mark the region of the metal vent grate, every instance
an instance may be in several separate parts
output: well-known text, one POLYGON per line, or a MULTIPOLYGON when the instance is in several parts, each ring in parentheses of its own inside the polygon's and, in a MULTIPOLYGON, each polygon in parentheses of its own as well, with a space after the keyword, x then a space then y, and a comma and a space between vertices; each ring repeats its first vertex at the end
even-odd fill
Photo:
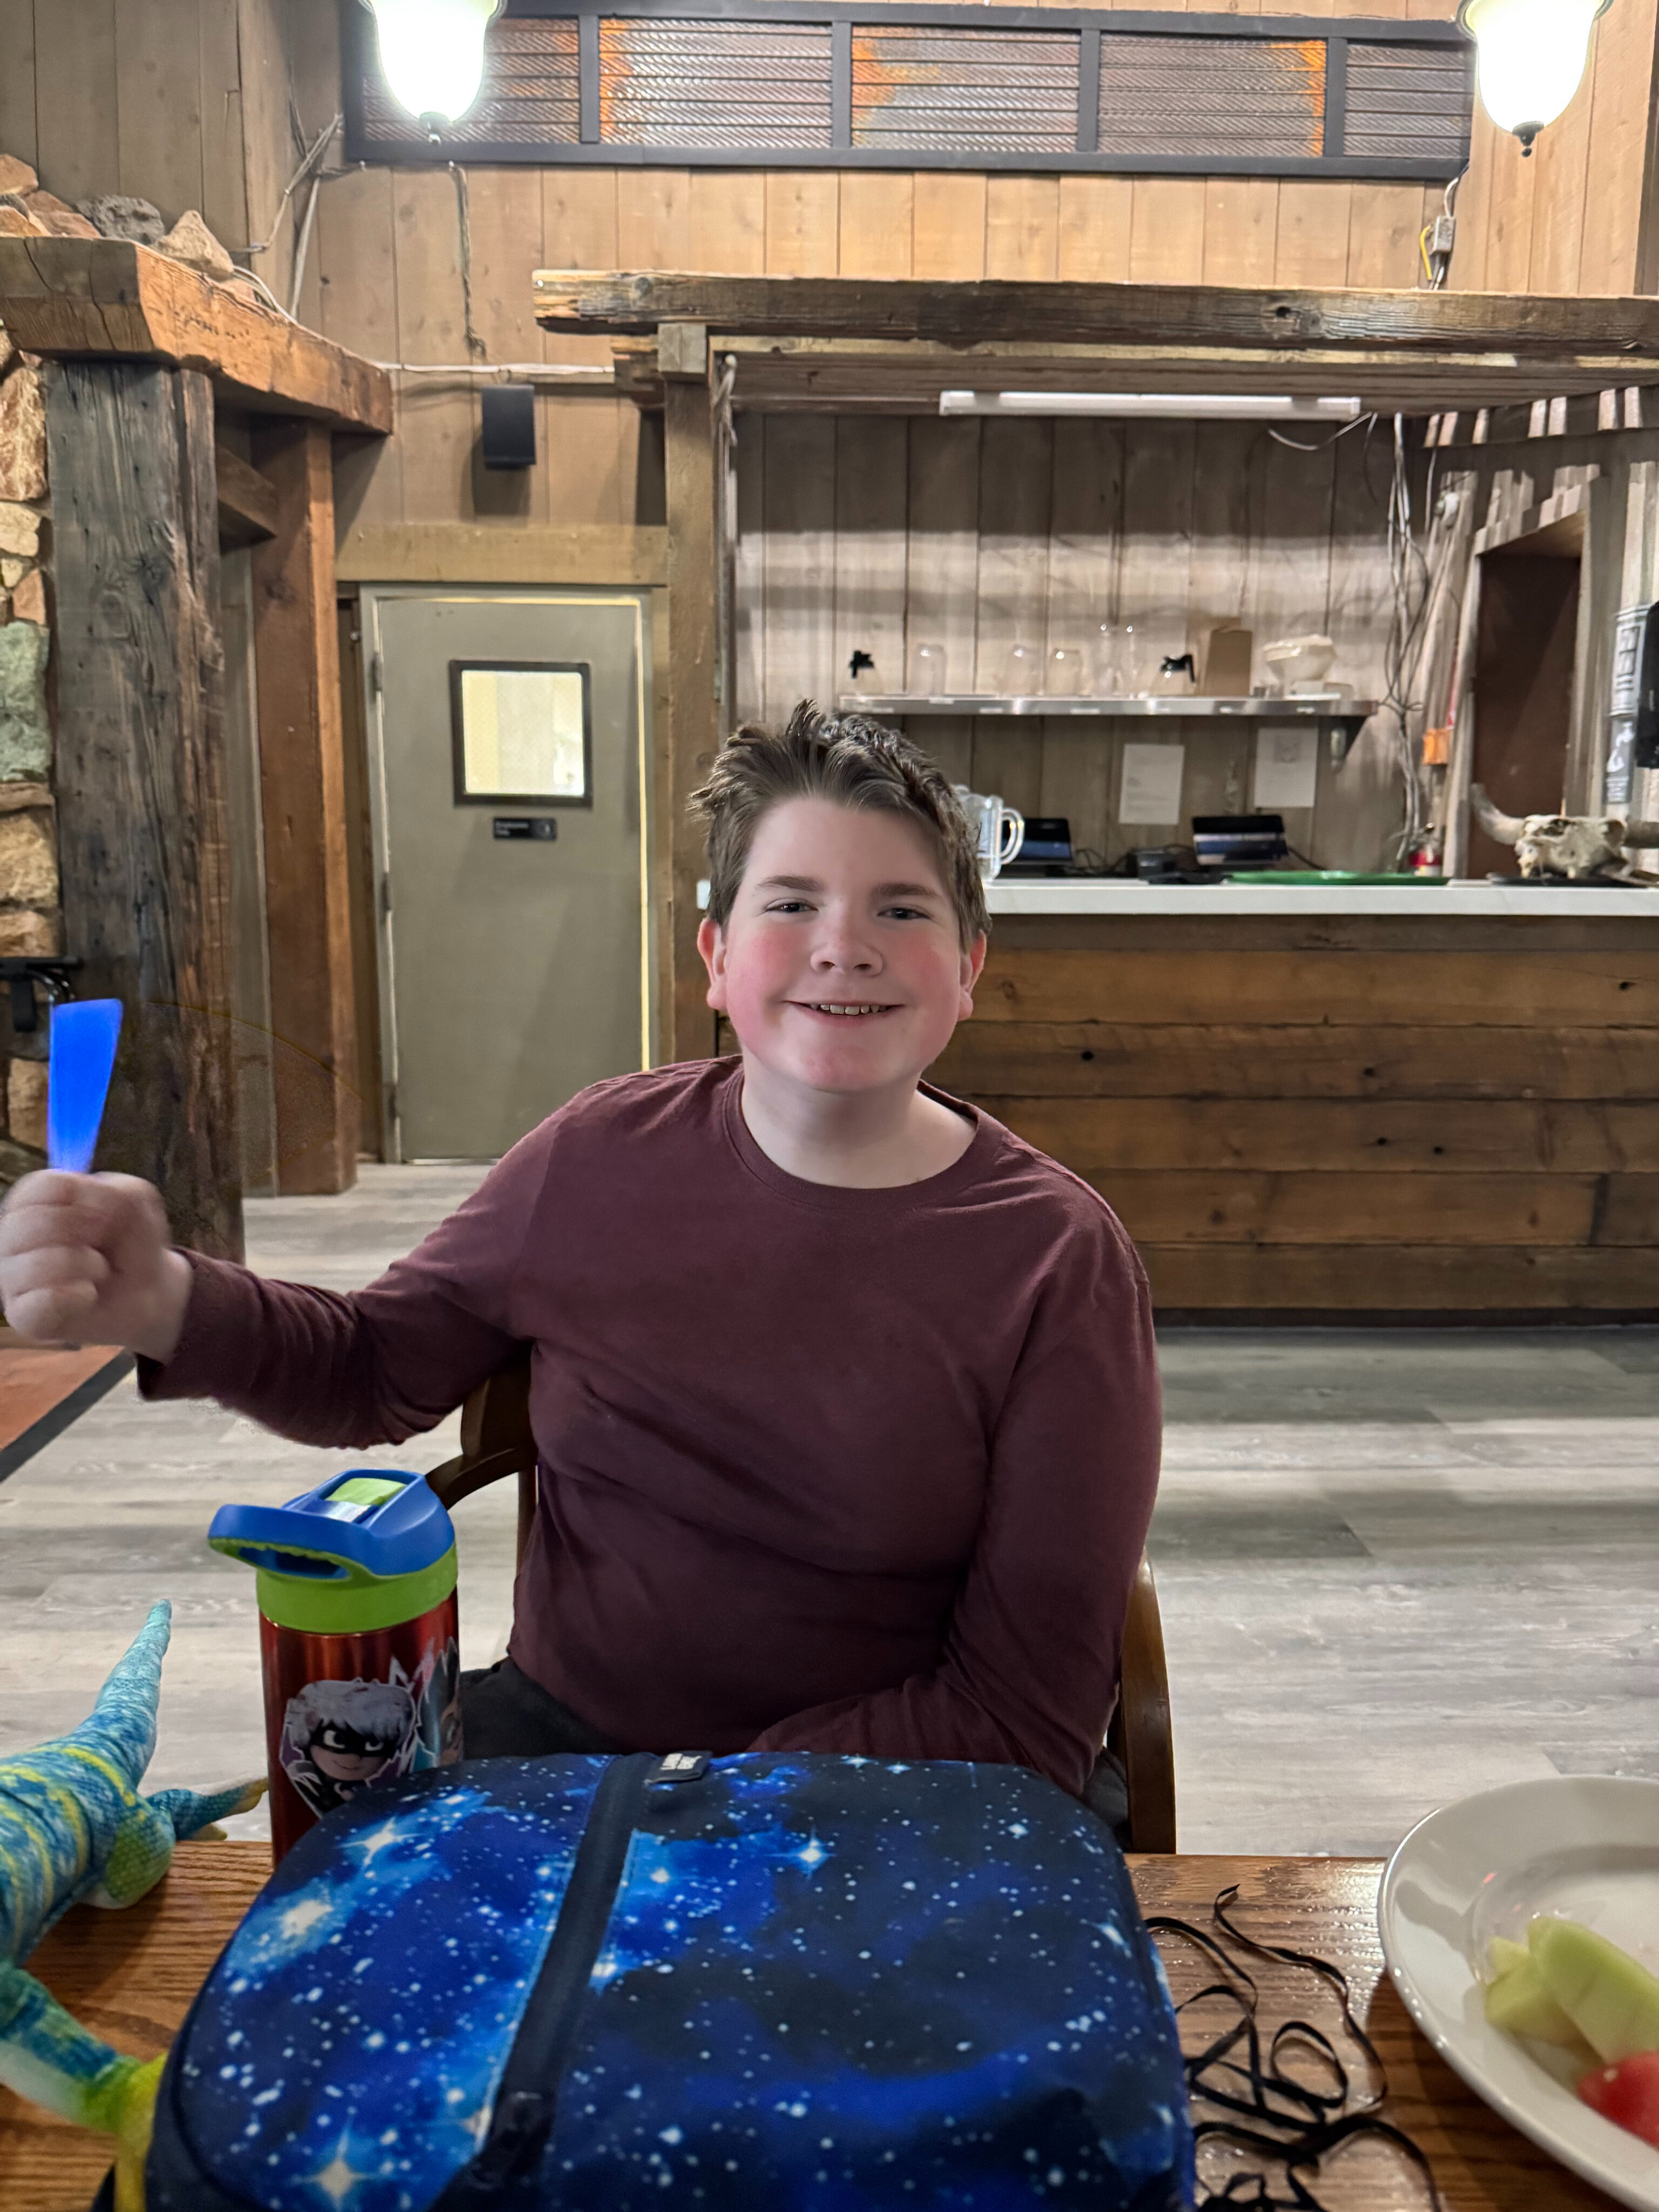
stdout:
POLYGON ((1441 20, 1221 14, 1211 0, 1178 15, 1062 5, 1050 13, 988 0, 909 0, 885 9, 874 0, 509 0, 487 32, 482 95, 466 116, 433 132, 395 106, 386 87, 368 9, 348 8, 343 17, 347 161, 418 165, 453 161, 645 167, 666 158, 683 167, 1372 178, 1445 182, 1465 167, 1473 105, 1472 53, 1464 33, 1441 20))
POLYGON ((828 148, 832 143, 831 38, 829 24, 657 18, 614 17, 599 21, 599 109, 601 143, 688 149, 828 148))
POLYGON ((1462 160, 1468 145, 1473 89, 1471 51, 1352 43, 1348 46, 1345 151, 1350 155, 1462 160))
POLYGON ((1101 40, 1098 145, 1102 154, 1273 158, 1318 156, 1323 149, 1326 50, 1323 40, 1296 40, 1121 34, 1107 31, 1101 40))
MULTIPOLYGON (((444 143, 458 148, 495 143, 576 144, 580 139, 578 33, 575 18, 507 18, 491 25, 486 41, 484 76, 479 100, 464 118, 444 128, 444 143)), ((362 127, 371 143, 399 144, 408 142, 411 126, 410 115, 392 99, 377 69, 364 79, 362 127)))
POLYGON ((944 154, 960 152, 1069 152, 1076 147, 1081 40, 1076 33, 857 25, 852 40, 852 139, 854 146, 944 154))

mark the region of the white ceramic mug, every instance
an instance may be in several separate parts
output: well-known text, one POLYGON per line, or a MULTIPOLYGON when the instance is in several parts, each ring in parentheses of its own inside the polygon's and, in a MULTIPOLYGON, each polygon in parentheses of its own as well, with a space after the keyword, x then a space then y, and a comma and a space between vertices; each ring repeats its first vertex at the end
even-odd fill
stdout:
POLYGON ((980 872, 984 880, 992 881, 1020 851, 1024 837, 1024 820, 1019 811, 1006 804, 999 795, 981 795, 963 786, 952 787, 975 836, 980 872))

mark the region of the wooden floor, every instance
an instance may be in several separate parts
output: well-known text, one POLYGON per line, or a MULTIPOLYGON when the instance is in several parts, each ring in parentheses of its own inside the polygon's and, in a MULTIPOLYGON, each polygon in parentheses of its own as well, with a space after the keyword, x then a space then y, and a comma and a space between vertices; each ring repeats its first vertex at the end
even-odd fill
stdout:
MULTIPOLYGON (((1659 1422, 1659 1330, 1170 1332, 1163 1341, 1168 1421, 1164 1480, 1152 1537, 1172 1676, 1182 1844, 1186 1850, 1381 1854, 1433 1805, 1488 1784, 1556 1771, 1659 1772, 1659 1522, 1652 1504, 1659 1422)), ((176 1615, 153 1782, 203 1784, 261 1765, 252 1577, 202 1542, 213 1508, 228 1498, 276 1502, 352 1463, 431 1466, 454 1450, 454 1424, 403 1447, 355 1455, 292 1447, 209 1406, 142 1408, 128 1378, 0 1486, 0 1753, 73 1724, 154 1598, 171 1595, 176 1615)), ((476 1170, 371 1169, 349 1196, 250 1204, 250 1242, 258 1265, 343 1288, 368 1279, 465 1194, 476 1170)), ((509 1616, 514 1501, 507 1485, 459 1509, 464 1663, 483 1663, 502 1650, 509 1616)))

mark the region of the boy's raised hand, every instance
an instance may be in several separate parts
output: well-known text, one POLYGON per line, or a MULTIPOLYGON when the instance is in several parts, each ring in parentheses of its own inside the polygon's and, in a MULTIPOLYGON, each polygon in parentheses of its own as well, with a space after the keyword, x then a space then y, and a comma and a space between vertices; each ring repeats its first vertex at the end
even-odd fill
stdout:
POLYGON ((114 1344, 162 1361, 172 1354, 181 1332, 191 1282, 189 1263, 172 1246, 161 1195, 150 1183, 123 1174, 81 1175, 47 1170, 21 1177, 0 1210, 0 1304, 11 1327, 31 1341, 114 1344))

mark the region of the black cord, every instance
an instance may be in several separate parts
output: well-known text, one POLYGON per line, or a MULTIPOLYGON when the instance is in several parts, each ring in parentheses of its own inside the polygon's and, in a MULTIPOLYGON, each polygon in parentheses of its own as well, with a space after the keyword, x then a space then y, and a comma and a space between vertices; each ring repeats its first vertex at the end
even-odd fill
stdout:
POLYGON ((1429 2159, 1415 2142, 1382 2114, 1389 2094, 1386 2071, 1375 2045, 1353 2012, 1350 1984, 1340 1968, 1315 1954, 1263 1942, 1244 1932, 1233 1917, 1239 1890, 1234 1884, 1218 1893, 1211 1908, 1218 1937, 1170 1916, 1149 1917, 1147 1929, 1191 1943, 1221 1975, 1175 2007, 1178 2016, 1203 2003, 1219 2001, 1234 2007, 1235 2019, 1183 2062, 1197 2146, 1223 2142, 1263 2162, 1258 2169, 1232 2172, 1218 2189, 1201 2182, 1196 2212, 1328 2212, 1302 2177, 1318 2174, 1322 2160, 1361 2137, 1389 2142, 1403 2154, 1423 2177, 1432 2212, 1443 2211, 1429 2159), (1291 2017, 1277 2026, 1264 2047, 1257 2016, 1260 1988, 1237 1951, 1293 1967, 1321 1978, 1339 2001, 1344 2032, 1364 2054, 1375 2087, 1357 2091, 1332 2039, 1311 2022, 1291 2017), (1292 2051, 1312 2053, 1328 2075, 1329 2087, 1318 2087, 1289 2072, 1285 2062, 1292 2051))

